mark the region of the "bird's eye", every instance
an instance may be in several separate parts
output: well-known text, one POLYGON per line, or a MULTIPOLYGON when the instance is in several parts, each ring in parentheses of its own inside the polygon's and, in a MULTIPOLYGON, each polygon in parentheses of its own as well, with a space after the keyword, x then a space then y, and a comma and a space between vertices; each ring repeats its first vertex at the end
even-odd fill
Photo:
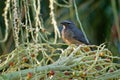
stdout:
POLYGON ((70 23, 67 23, 68 26, 70 23))

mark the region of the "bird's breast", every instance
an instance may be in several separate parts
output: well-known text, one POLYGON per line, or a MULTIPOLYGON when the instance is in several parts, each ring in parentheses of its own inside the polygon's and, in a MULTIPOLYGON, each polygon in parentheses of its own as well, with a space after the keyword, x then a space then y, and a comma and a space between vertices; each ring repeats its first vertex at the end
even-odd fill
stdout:
POLYGON ((65 42, 69 44, 69 41, 72 36, 72 35, 71 31, 67 29, 63 29, 62 32, 62 38, 65 42))
POLYGON ((75 34, 71 31, 73 30, 67 29, 63 29, 62 32, 62 37, 63 41, 67 43, 68 44, 78 44, 76 45, 81 44, 82 44, 82 43, 74 38, 75 34))
POLYGON ((73 35, 74 35, 72 31, 69 29, 63 29, 62 32, 62 38, 64 41, 65 42, 68 44, 69 44, 73 43, 71 42, 73 39, 73 35))

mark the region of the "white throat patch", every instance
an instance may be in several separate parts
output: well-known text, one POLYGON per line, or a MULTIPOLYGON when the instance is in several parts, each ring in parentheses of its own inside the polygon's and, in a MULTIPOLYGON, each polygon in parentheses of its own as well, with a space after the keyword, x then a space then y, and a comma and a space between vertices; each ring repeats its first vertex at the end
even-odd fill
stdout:
POLYGON ((63 27, 64 30, 66 28, 64 24, 63 27))

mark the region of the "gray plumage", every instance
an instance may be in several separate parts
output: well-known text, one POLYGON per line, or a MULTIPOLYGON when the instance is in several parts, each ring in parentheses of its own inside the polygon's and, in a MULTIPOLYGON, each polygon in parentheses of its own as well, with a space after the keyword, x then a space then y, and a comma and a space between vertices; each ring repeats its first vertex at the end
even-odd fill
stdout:
POLYGON ((71 21, 67 20, 64 21, 60 23, 63 25, 62 33, 62 37, 64 41, 70 44, 70 43, 73 44, 78 44, 76 43, 81 44, 87 44, 88 45, 89 44, 85 38, 81 30, 77 28, 75 24, 71 21))

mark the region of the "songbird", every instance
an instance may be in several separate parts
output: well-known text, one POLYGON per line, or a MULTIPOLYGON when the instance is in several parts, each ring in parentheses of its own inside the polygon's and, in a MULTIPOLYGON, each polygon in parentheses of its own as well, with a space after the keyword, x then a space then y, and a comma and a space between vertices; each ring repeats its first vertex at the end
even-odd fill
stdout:
POLYGON ((89 44, 85 38, 85 37, 80 29, 77 28, 75 24, 71 21, 68 20, 64 20, 66 21, 61 22, 62 26, 63 26, 61 34, 62 34, 62 37, 63 41, 67 43, 68 45, 73 44, 77 45, 84 44, 88 45, 89 44))

